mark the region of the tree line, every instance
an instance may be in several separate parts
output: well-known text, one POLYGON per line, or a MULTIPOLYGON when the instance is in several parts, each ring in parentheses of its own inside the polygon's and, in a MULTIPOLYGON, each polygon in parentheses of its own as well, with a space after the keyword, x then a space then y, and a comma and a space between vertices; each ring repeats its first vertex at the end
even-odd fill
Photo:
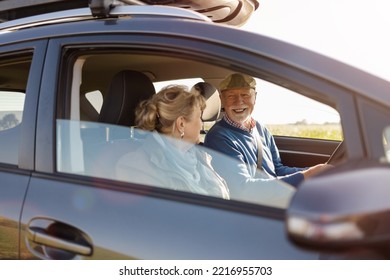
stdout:
POLYGON ((19 124, 20 122, 17 118, 15 114, 10 113, 5 115, 4 115, 2 119, 0 121, 0 130, 3 130, 11 128, 19 124))

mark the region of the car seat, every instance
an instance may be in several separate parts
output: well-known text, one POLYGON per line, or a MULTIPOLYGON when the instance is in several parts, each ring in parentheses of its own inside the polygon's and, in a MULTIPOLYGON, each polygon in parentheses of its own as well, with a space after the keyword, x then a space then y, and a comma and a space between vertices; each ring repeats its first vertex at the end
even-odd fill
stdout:
POLYGON ((200 133, 200 145, 202 145, 206 134, 208 130, 215 122, 221 118, 222 114, 221 103, 219 95, 219 90, 211 84, 207 82, 199 82, 191 88, 191 91, 198 91, 202 95, 203 95, 206 100, 206 107, 202 114, 202 120, 203 124, 200 133))
POLYGON ((86 174, 102 178, 107 178, 114 179, 114 170, 115 162, 125 153, 133 150, 137 145, 138 139, 133 138, 135 122, 135 109, 140 102, 149 98, 155 94, 155 89, 153 84, 149 78, 144 74, 140 72, 131 70, 124 70, 115 74, 103 100, 101 111, 97 121, 102 124, 83 133, 85 169, 86 174), (129 127, 127 130, 123 126, 129 127))
POLYGON ((206 101, 206 107, 204 111, 203 110, 202 118, 203 122, 210 122, 215 121, 219 119, 221 114, 221 104, 218 89, 211 84, 206 82, 199 82, 193 86, 192 90, 195 90, 205 97, 206 101))
POLYGON ((124 70, 119 72, 114 76, 107 92, 104 97, 102 106, 98 121, 100 122, 125 126, 135 126, 135 109, 140 102, 149 98, 155 94, 155 89, 151 80, 144 74, 140 72, 131 70, 124 70))

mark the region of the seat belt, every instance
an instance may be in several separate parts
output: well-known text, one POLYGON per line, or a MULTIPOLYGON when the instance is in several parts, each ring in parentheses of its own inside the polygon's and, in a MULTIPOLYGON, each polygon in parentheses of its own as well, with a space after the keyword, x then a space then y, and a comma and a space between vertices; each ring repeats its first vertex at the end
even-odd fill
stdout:
POLYGON ((260 136, 260 134, 257 129, 257 125, 256 127, 255 125, 256 131, 252 131, 254 132, 257 143, 257 150, 258 148, 257 155, 258 155, 257 160, 257 169, 258 169, 262 172, 260 172, 263 176, 265 178, 275 178, 267 172, 262 166, 263 158, 263 145, 260 136))
POLYGON ((254 132, 257 143, 257 150, 258 148, 257 155, 257 168, 263 171, 264 171, 262 166, 263 156, 263 147, 262 142, 260 138, 260 135, 257 129, 257 126, 255 126, 256 131, 253 131, 253 134, 254 132))

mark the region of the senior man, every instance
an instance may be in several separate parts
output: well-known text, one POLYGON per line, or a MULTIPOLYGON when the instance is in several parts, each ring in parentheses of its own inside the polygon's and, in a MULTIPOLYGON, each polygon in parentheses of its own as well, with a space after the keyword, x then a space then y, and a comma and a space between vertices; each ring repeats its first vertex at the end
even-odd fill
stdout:
POLYGON ((214 161, 214 167, 222 176, 233 179, 232 172, 236 178, 234 181, 227 179, 234 191, 238 188, 248 185, 254 186, 259 185, 263 182, 274 180, 281 180, 295 187, 296 187, 305 179, 327 168, 327 164, 321 164, 311 167, 302 168, 285 166, 281 161, 278 149, 271 133, 266 127, 255 120, 252 116, 256 100, 256 82, 254 78, 248 75, 240 73, 234 73, 225 78, 220 84, 219 89, 221 102, 225 113, 222 119, 213 126, 206 135, 204 145, 207 147, 225 154, 238 160, 236 167, 226 167, 223 162, 214 161), (256 172, 258 168, 264 172, 256 172))

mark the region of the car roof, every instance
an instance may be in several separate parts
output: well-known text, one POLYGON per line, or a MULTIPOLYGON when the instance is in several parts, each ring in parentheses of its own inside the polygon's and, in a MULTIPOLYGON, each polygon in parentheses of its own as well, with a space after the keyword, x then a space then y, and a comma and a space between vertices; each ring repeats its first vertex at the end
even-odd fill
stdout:
POLYGON ((79 8, 84 8, 89 7, 93 16, 109 16, 112 9, 118 6, 127 5, 147 5, 170 6, 190 10, 209 18, 216 23, 238 26, 242 26, 259 6, 258 0, 89 0, 32 0, 28 1, 22 0, 4 0, 0 2, 0 21, 8 21, 46 13, 62 11, 79 8))

